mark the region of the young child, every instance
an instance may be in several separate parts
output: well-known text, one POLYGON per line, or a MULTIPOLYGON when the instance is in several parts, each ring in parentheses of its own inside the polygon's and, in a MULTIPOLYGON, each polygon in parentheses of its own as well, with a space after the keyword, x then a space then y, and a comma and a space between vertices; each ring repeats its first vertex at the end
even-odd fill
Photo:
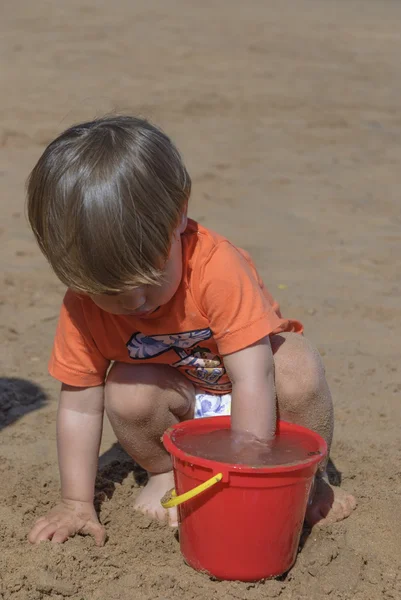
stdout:
MULTIPOLYGON (((174 485, 170 457, 160 442, 163 432, 172 424, 195 417, 232 413, 232 428, 245 450, 250 436, 263 441, 274 438, 277 406, 281 418, 309 427, 322 435, 330 447, 333 430, 332 402, 319 354, 302 334, 302 324, 282 317, 278 306, 264 286, 249 255, 225 239, 186 217, 192 183, 177 149, 163 132, 143 119, 125 116, 113 116, 71 127, 48 146, 30 175, 28 186, 28 209, 30 223, 43 253, 62 282, 69 287, 63 302, 49 368, 51 375, 62 382, 57 421, 58 456, 61 479, 61 500, 47 515, 36 522, 28 537, 33 544, 47 539, 61 543, 78 532, 93 535, 97 544, 103 545, 106 536, 94 510, 93 499, 104 410, 107 414, 118 440, 131 457, 149 473, 149 481, 136 499, 135 508, 151 516, 177 525, 175 508, 165 512, 159 501, 174 485)), ((324 479, 325 464, 321 465, 307 513, 309 523, 346 518, 355 506, 354 498, 340 489, 333 490, 324 479)))

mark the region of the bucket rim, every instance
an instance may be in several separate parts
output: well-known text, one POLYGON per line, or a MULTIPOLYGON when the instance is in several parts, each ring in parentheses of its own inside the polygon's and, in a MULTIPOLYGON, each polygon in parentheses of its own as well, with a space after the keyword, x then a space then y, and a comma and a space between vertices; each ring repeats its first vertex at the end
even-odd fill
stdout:
POLYGON ((182 450, 176 445, 172 439, 173 434, 178 430, 187 428, 188 424, 197 421, 211 425, 218 423, 221 426, 215 429, 228 429, 231 421, 230 416, 215 416, 213 417, 205 417, 201 419, 192 419, 178 423, 168 428, 163 435, 162 440, 166 450, 174 457, 184 462, 208 469, 214 472, 253 474, 260 474, 287 473, 301 470, 312 466, 321 461, 327 454, 327 443, 319 434, 303 426, 290 423, 280 419, 277 424, 277 431, 281 428, 292 431, 305 434, 314 439, 317 443, 319 453, 308 457, 304 460, 293 464, 262 467, 254 467, 242 464, 226 463, 213 460, 192 455, 182 450))

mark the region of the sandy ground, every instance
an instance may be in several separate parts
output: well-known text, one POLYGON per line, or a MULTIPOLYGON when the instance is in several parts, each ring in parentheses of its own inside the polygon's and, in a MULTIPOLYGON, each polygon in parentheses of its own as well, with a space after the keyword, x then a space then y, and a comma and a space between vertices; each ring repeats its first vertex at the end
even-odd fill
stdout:
POLYGON ((255 0, 179 1, 14 0, 2 6, 0 61, 1 88, 0 109, 1 294, 0 467, 0 599, 31 600, 68 597, 74 600, 213 598, 259 600, 263 598, 386 600, 401 598, 401 451, 400 436, 401 402, 400 285, 401 93, 401 3, 394 1, 255 0), (110 539, 104 549, 95 548, 91 539, 78 536, 62 546, 31 547, 25 540, 30 526, 58 497, 55 437, 55 418, 58 386, 46 374, 46 365, 63 290, 36 248, 24 217, 24 181, 47 141, 72 122, 92 117, 114 109, 140 113, 160 123, 180 146, 195 180, 190 214, 251 251, 270 289, 279 299, 285 314, 301 319, 323 355, 335 400, 336 432, 332 456, 343 477, 343 486, 358 496, 359 507, 349 520, 324 530, 314 529, 287 578, 253 585, 213 581, 184 565, 173 533, 134 514, 131 508, 137 488, 132 462, 117 449, 109 425, 105 427, 98 483, 98 499, 110 539))

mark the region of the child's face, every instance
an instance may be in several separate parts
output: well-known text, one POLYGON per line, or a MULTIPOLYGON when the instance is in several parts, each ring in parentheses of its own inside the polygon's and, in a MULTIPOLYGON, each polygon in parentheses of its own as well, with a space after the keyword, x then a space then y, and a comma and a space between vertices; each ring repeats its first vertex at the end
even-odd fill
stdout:
POLYGON ((162 284, 157 286, 147 285, 140 286, 119 294, 106 294, 96 295, 90 294, 91 299, 98 307, 107 312, 118 315, 132 315, 141 318, 145 318, 156 310, 161 306, 168 303, 176 292, 180 284, 182 276, 182 260, 181 227, 173 234, 173 236, 170 254, 163 271, 164 276, 162 284))

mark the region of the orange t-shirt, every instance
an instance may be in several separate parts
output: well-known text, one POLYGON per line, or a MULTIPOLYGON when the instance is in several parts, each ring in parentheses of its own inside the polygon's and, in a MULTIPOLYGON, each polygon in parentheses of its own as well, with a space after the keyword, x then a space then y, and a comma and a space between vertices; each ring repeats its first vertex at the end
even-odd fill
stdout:
POLYGON ((177 292, 171 300, 145 319, 129 315, 114 315, 101 310, 89 297, 67 290, 62 306, 49 367, 50 374, 65 384, 86 387, 104 384, 110 362, 167 364, 179 369, 197 388, 217 394, 231 392, 231 384, 224 367, 223 356, 246 348, 269 334, 287 331, 302 333, 302 325, 297 321, 282 319, 278 305, 264 286, 249 255, 222 237, 190 220, 182 237, 183 257, 183 277, 177 292))

